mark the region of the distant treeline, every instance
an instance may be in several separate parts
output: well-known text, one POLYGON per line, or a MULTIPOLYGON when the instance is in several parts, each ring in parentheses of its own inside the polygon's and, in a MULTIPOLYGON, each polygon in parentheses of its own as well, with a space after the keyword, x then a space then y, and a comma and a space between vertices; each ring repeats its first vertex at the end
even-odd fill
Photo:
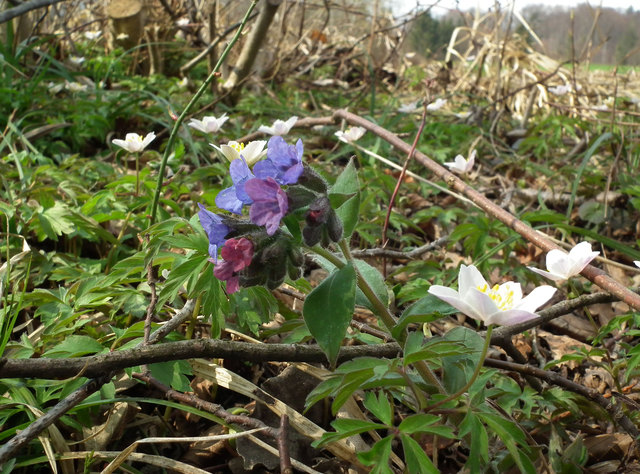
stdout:
MULTIPOLYGON (((534 40, 518 20, 513 18, 511 24, 517 34, 521 35, 531 46, 553 58, 563 60, 575 59, 582 62, 588 60, 594 63, 611 64, 640 65, 640 11, 635 11, 631 7, 625 11, 608 8, 594 8, 584 3, 574 8, 530 5, 521 10, 522 15, 544 44, 544 49, 534 40)), ((452 32, 457 25, 471 25, 472 18, 470 13, 451 12, 442 17, 432 17, 428 11, 417 18, 410 32, 410 42, 415 51, 428 57, 442 59, 452 32)), ((492 24, 485 21, 484 28, 492 28, 492 24)))

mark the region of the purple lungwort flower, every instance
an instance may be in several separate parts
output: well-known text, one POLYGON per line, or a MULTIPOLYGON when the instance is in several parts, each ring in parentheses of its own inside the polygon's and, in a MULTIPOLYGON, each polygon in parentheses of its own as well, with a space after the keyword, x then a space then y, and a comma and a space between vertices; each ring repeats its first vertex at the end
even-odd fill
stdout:
POLYGON ((296 184, 303 171, 302 157, 303 153, 303 142, 299 139, 296 145, 288 145, 284 139, 280 136, 274 136, 268 141, 267 155, 267 159, 257 163, 254 168, 254 172, 256 177, 263 179, 270 177, 274 178, 276 182, 283 185, 296 184))
POLYGON ((245 182, 254 177, 243 157, 240 159, 232 161, 229 168, 231 177, 234 185, 220 192, 215 199, 216 205, 220 208, 237 214, 241 214, 243 206, 251 204, 252 200, 247 194, 244 189, 245 182))
POLYGON ((245 190, 254 203, 251 206, 249 215, 252 222, 257 225, 264 225, 268 235, 273 235, 276 231, 280 224, 281 219, 285 216, 288 210, 288 198, 286 194, 272 177, 269 177, 265 180, 257 178, 251 179, 245 183, 245 190))
POLYGON ((220 252, 224 260, 216 265, 214 269, 214 276, 220 280, 227 282, 226 289, 229 294, 237 291, 239 287, 239 280, 238 273, 250 264, 253 257, 253 245, 251 241, 245 238, 235 239, 228 239, 220 252))
POLYGON ((198 214, 200 222, 206 233, 209 239, 209 254, 214 263, 217 262, 217 248, 225 244, 225 237, 230 231, 229 227, 222 223, 222 218, 216 214, 207 210, 203 205, 199 203, 200 210, 198 214))

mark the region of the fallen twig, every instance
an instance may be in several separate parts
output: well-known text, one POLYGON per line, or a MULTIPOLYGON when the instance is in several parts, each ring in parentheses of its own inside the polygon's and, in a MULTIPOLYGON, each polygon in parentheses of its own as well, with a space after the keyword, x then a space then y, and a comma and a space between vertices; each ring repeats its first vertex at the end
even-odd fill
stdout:
MULTIPOLYGON (((449 171, 420 151, 415 150, 415 159, 437 176, 445 181, 449 187, 454 189, 463 194, 491 216, 497 219, 521 235, 527 240, 545 251, 560 248, 553 241, 540 232, 536 231, 519 219, 497 205, 449 171)), ((634 308, 640 310, 640 295, 633 292, 608 275, 605 271, 588 264, 583 270, 581 274, 604 290, 616 296, 634 308)), ((335 112, 333 116, 336 120, 343 119, 354 125, 361 126, 374 133, 402 152, 409 153, 411 149, 409 145, 392 133, 368 120, 342 109, 335 112)))

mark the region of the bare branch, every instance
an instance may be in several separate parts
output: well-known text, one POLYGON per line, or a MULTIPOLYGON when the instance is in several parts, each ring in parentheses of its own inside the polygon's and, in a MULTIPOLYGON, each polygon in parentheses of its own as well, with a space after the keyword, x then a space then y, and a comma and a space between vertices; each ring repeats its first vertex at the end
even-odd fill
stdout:
POLYGON ((546 371, 532 366, 513 363, 496 359, 488 358, 484 360, 486 366, 510 371, 514 371, 524 375, 532 376, 561 387, 572 392, 579 394, 598 404, 610 414, 614 422, 618 424, 630 435, 636 440, 640 435, 640 430, 623 412, 620 405, 608 400, 595 390, 573 382, 552 371, 546 371))
POLYGON ((64 0, 32 0, 21 4, 18 6, 4 11, 0 13, 0 24, 4 23, 14 18, 22 15, 28 12, 33 10, 51 5, 62 1, 64 0))
MULTIPOLYGON (((324 353, 317 345, 271 344, 256 344, 243 342, 207 339, 199 339, 165 343, 153 346, 139 346, 133 349, 111 352, 103 355, 66 359, 49 359, 45 358, 31 359, 0 359, 0 378, 42 378, 46 379, 74 377, 80 373, 84 376, 93 377, 139 365, 178 360, 185 360, 195 358, 223 358, 254 362, 273 361, 304 362, 328 362, 324 353)), ((399 345, 393 343, 370 346, 349 346, 341 349, 338 361, 344 361, 359 357, 396 357, 401 351, 399 345)))
MULTIPOLYGON (((463 194, 492 217, 500 221, 529 241, 546 252, 560 247, 541 232, 536 231, 513 215, 497 205, 452 173, 417 149, 414 156, 416 160, 438 177, 446 182, 449 187, 463 194)), ((604 290, 616 296, 635 309, 640 310, 640 295, 634 293, 602 270, 592 265, 588 265, 582 270, 581 274, 604 290)), ((366 119, 342 109, 336 111, 333 115, 336 120, 343 119, 351 124, 363 127, 379 136, 395 148, 405 153, 410 153, 411 147, 396 135, 366 119)))

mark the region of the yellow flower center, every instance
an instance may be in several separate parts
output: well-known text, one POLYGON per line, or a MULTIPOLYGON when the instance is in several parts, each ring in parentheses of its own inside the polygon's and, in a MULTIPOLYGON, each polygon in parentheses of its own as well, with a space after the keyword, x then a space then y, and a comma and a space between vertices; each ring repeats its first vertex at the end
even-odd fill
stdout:
POLYGON ((244 148, 245 148, 245 144, 243 143, 234 143, 229 145, 239 153, 241 153, 244 148))
POLYGON ((480 285, 476 287, 479 291, 488 295, 496 304, 501 311, 510 310, 514 305, 514 292, 507 286, 502 287, 496 283, 490 290, 486 282, 484 285, 480 285))

